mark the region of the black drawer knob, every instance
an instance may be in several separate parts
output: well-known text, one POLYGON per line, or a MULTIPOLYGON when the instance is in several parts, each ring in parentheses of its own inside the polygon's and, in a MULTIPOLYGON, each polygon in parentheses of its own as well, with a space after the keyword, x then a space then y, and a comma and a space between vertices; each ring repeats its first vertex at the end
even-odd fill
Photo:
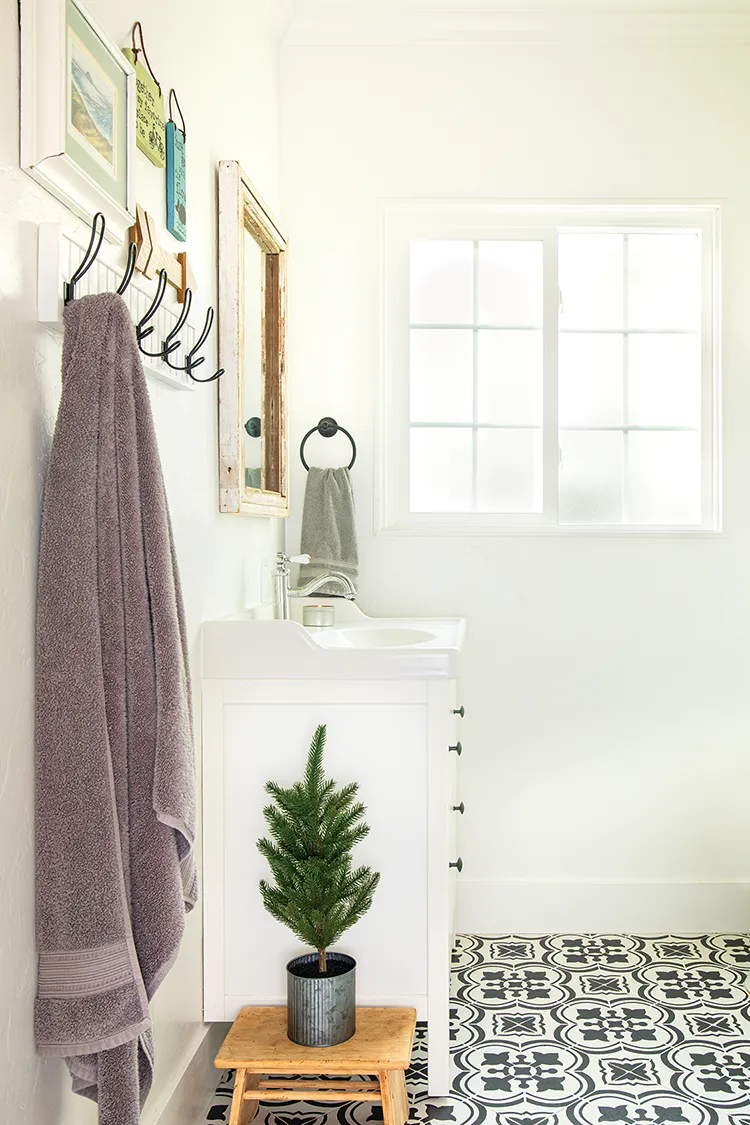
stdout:
POLYGON ((448 749, 453 752, 456 752, 459 757, 462 753, 462 744, 459 740, 455 745, 450 745, 448 749))
POLYGON ((455 868, 461 874, 463 867, 463 862, 461 856, 454 862, 449 862, 449 868, 455 868))
POLYGON ((465 716, 465 709, 462 704, 458 709, 453 709, 453 714, 458 715, 462 718, 465 716))
POLYGON ((457 805, 452 806, 452 810, 458 812, 463 816, 465 812, 465 805, 462 800, 461 803, 457 805))

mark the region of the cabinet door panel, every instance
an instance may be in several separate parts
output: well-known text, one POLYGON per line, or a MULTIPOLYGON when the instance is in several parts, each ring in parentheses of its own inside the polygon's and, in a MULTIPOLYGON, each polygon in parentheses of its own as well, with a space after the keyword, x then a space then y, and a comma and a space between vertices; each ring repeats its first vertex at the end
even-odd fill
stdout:
POLYGON ((355 863, 366 863, 382 873, 370 912, 335 946, 358 960, 357 988, 360 1002, 377 1003, 422 996, 427 992, 426 841, 426 709, 419 704, 273 704, 224 704, 225 943, 225 995, 241 996, 244 1003, 285 1002, 285 961, 304 950, 297 939, 264 911, 258 888, 259 878, 268 876, 267 866, 254 845, 267 828, 261 811, 268 800, 263 789, 269 779, 288 785, 301 777, 310 740, 318 722, 328 724, 325 771, 339 783, 358 781, 371 833, 355 852, 355 863))

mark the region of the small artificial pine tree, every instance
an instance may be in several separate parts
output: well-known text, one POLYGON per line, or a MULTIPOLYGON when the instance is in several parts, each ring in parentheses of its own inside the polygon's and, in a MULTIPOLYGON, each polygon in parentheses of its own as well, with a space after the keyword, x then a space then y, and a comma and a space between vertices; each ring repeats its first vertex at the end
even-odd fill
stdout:
POLYGON ((272 838, 258 840, 258 849, 267 860, 276 885, 260 880, 260 890, 265 908, 306 944, 317 950, 320 974, 327 973, 326 950, 370 909, 380 875, 364 865, 353 870, 351 851, 369 832, 369 826, 363 822, 365 805, 354 801, 359 788, 356 782, 337 788, 335 781, 325 778, 322 765, 327 726, 319 725, 312 740, 303 780, 286 789, 270 781, 264 789, 274 802, 263 810, 272 838))

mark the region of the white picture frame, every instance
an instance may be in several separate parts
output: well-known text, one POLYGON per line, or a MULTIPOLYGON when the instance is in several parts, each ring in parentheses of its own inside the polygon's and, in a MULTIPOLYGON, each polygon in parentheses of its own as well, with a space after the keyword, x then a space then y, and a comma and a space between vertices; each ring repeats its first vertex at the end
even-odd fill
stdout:
POLYGON ((104 213, 107 239, 122 244, 135 220, 134 170, 136 85, 133 66, 79 0, 20 0, 21 36, 21 107, 20 162, 23 169, 81 219, 91 222, 96 211, 104 213), (82 77, 83 87, 75 80, 82 77))

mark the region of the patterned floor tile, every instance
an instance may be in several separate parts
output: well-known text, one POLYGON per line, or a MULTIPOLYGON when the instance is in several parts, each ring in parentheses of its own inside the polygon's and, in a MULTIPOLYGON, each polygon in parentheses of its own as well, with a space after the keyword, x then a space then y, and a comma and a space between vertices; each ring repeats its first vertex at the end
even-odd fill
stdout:
POLYGON ((577 1000, 560 1006, 555 1015, 559 1023, 557 1036, 561 1041, 587 1051, 591 1054, 611 1053, 622 1048, 629 1052, 660 1053, 681 1040, 681 1035, 673 1025, 673 1014, 667 1006, 641 1002, 637 997, 594 1002, 577 1000))
POLYGON ((742 1007, 749 1001, 743 971, 708 962, 695 962, 685 965, 674 962, 665 962, 649 966, 633 974, 635 980, 642 984, 639 994, 675 1008, 701 1009, 704 1005, 721 1009, 742 1007))
MULTIPOLYGON (((454 1076, 450 1096, 433 1099, 427 1095, 426 1025, 419 1024, 408 1082, 413 1125, 672 1125, 750 1125, 750 935, 661 934, 648 936, 587 934, 519 935, 460 935, 452 956, 451 1046, 454 1076)), ((376 1125, 384 1119, 380 1104, 348 1102, 339 1104, 287 1103, 262 1106, 256 1125, 376 1125)), ((222 1072, 205 1124, 228 1123, 234 1073, 222 1072)))
POLYGON ((750 935, 713 935, 706 939, 706 946, 714 952, 716 960, 727 965, 741 967, 750 968, 750 935))
POLYGON ((570 975, 554 966, 532 961, 502 965, 495 962, 461 970, 456 974, 460 980, 455 989, 455 997, 485 1010, 497 1010, 521 1005, 531 1009, 550 1008, 574 995, 573 989, 569 987, 570 975))

